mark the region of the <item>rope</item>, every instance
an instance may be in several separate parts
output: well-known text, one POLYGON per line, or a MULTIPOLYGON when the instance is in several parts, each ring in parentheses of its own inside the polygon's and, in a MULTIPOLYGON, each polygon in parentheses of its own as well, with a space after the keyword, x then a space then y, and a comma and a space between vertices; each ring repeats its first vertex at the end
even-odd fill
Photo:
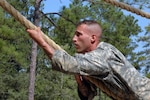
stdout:
MULTIPOLYGON (((18 21, 24 26, 29 29, 36 29, 37 27, 32 23, 28 20, 22 15, 13 7, 5 0, 0 0, 0 6, 10 14, 18 21)), ((126 4, 113 0, 102 0, 104 1, 111 4, 121 8, 124 9, 125 9, 132 12, 142 16, 150 19, 150 14, 143 12, 140 10, 134 8, 126 4)), ((64 50, 52 40, 46 35, 41 31, 42 34, 45 41, 55 49, 59 49, 64 50)))
POLYGON ((124 3, 116 1, 117 0, 102 0, 113 5, 121 8, 131 12, 134 13, 138 14, 136 15, 142 15, 140 16, 145 17, 149 19, 150 19, 150 14, 142 11, 138 9, 132 7, 124 3))
MULTIPOLYGON (((19 14, 21 13, 19 12, 13 7, 5 0, 0 0, 0 6, 10 14, 18 21, 24 26, 29 29, 36 29, 37 27, 23 16, 24 15, 19 14)), ((52 40, 46 35, 41 31, 43 37, 45 41, 55 49, 59 49, 64 50, 52 40)))

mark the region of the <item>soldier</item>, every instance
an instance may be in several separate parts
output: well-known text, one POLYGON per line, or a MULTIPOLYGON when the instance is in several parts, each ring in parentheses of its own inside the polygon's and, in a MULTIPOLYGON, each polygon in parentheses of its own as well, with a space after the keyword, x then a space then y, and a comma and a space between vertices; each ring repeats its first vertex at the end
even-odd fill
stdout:
POLYGON ((47 43, 42 37, 40 27, 36 30, 32 30, 28 29, 27 31, 33 40, 35 40, 43 49, 51 60, 52 62, 52 67, 53 69, 64 73, 71 74, 75 75, 75 78, 78 84, 78 93, 81 100, 92 100, 96 94, 96 87, 100 88, 101 90, 113 99, 118 100, 150 100, 150 81, 148 78, 141 76, 139 72, 133 67, 120 51, 110 44, 103 42, 99 41, 101 40, 102 32, 101 26, 95 21, 91 20, 84 20, 77 25, 73 39, 72 39, 76 49, 77 53, 73 56, 72 56, 65 52, 61 50, 55 50, 54 48, 47 44, 47 43))

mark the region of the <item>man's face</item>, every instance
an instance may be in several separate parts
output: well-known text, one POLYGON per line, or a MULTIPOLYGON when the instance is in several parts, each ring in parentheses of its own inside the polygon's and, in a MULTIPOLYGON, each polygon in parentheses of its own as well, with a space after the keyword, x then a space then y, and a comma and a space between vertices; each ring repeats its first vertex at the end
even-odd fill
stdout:
POLYGON ((87 25, 83 24, 79 25, 76 29, 73 39, 72 39, 75 46, 77 52, 80 53, 84 53, 90 51, 91 51, 91 44, 92 46, 91 39, 92 37, 88 29, 87 25))

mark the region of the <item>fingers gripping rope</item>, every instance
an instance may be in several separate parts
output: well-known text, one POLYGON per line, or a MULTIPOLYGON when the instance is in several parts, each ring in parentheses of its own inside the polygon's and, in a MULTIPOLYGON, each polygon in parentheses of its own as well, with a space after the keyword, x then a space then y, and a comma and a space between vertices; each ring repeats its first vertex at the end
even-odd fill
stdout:
MULTIPOLYGON (((32 23, 28 20, 22 15, 13 7, 5 0, 0 0, 0 6, 6 11, 10 14, 18 21, 24 26, 29 29, 36 29, 37 27, 32 23)), ((41 32, 45 41, 55 49, 59 49, 64 50, 52 40, 46 35, 42 32, 41 32)))

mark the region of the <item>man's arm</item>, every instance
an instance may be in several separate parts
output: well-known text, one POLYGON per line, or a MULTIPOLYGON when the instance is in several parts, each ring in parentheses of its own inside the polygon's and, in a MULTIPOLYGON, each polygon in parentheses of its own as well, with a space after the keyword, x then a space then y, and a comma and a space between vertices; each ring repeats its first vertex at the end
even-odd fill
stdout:
POLYGON ((41 31, 39 27, 38 28, 34 30, 28 29, 27 28, 27 32, 28 32, 30 37, 37 43, 38 43, 38 44, 42 49, 43 47, 43 49, 49 58, 51 59, 54 53, 55 49, 53 48, 43 39, 41 31))

